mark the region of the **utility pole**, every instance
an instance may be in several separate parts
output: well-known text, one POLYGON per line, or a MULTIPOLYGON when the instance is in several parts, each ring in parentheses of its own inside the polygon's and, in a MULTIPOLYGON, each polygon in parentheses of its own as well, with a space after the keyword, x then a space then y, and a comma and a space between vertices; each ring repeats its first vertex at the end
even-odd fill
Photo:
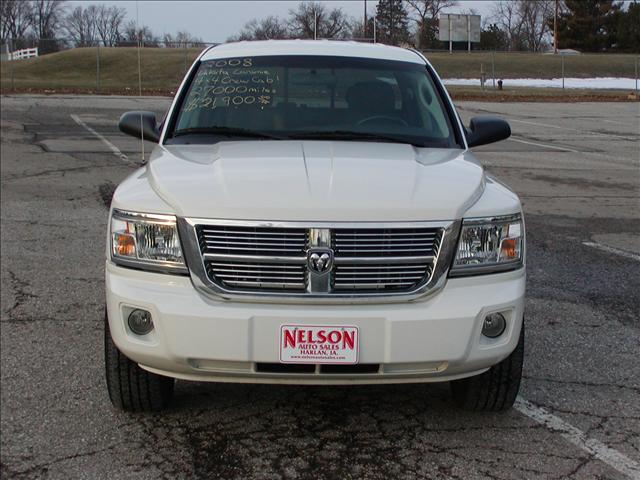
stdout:
POLYGON ((558 36, 557 23, 559 7, 559 0, 555 0, 555 5, 554 26, 554 54, 558 54, 558 36))
POLYGON ((317 13, 314 8, 314 40, 318 39, 317 38, 317 13))
POLYGON ((364 0, 364 15, 363 32, 363 36, 366 40, 367 36, 367 0, 364 0))

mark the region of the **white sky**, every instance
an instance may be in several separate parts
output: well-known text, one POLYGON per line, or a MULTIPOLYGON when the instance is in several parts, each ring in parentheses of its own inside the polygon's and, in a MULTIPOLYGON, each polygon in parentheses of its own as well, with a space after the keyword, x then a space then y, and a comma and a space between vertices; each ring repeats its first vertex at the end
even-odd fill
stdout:
MULTIPOLYGON (((289 10, 297 6, 298 1, 246 1, 242 0, 228 1, 189 1, 185 0, 173 1, 130 0, 112 1, 74 0, 68 2, 67 8, 71 9, 78 5, 101 4, 116 5, 126 8, 128 19, 135 19, 137 6, 140 24, 148 25, 155 34, 161 36, 165 33, 175 33, 180 30, 185 30, 207 42, 221 42, 238 33, 245 23, 255 18, 260 18, 270 15, 286 17, 289 10)), ((364 0, 322 1, 330 8, 342 8, 349 16, 362 18, 364 11, 364 0)), ((458 0, 459 5, 446 11, 454 13, 473 8, 483 17, 491 12, 492 0, 458 0)), ((377 0, 367 0, 367 9, 370 15, 375 13, 377 0)))

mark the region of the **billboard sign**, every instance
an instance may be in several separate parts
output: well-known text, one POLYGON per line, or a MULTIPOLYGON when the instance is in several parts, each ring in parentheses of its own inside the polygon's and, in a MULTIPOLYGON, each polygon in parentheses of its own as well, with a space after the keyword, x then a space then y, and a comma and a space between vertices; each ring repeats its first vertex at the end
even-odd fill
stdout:
POLYGON ((440 14, 439 19, 439 40, 447 42, 480 42, 481 22, 481 15, 447 14, 440 14))

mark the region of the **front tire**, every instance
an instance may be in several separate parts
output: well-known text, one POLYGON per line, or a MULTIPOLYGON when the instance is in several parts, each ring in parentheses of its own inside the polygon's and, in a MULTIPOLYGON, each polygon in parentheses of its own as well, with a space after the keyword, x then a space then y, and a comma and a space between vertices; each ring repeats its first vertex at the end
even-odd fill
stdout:
POLYGON ((145 412, 158 411, 168 406, 173 396, 174 386, 174 379, 146 371, 119 351, 112 339, 110 332, 107 316, 105 311, 104 333, 105 367, 107 388, 111 402, 118 410, 145 412))
POLYGON ((495 412, 508 410, 512 407, 516 399, 521 382, 524 353, 524 324, 523 322, 518 343, 514 351, 505 359, 480 375, 453 381, 451 383, 451 389, 454 402, 460 407, 466 410, 480 412, 495 412))

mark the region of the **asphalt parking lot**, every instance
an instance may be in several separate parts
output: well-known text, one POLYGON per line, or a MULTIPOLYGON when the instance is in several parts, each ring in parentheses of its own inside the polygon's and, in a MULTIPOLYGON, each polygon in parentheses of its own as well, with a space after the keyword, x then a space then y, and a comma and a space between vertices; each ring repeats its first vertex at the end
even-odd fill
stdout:
POLYGON ((477 149, 477 155, 490 171, 520 194, 525 208, 528 242, 527 346, 521 398, 515 409, 503 414, 471 414, 452 408, 447 385, 315 387, 190 383, 178 382, 174 407, 160 415, 123 414, 111 408, 104 384, 102 348, 104 246, 109 198, 114 186, 141 164, 140 142, 117 133, 116 120, 125 110, 166 110, 168 98, 6 96, 2 98, 1 170, 1 477, 6 478, 189 478, 260 479, 535 478, 640 478, 640 103, 515 104, 460 103, 460 115, 499 114, 511 121, 513 139, 477 149))

